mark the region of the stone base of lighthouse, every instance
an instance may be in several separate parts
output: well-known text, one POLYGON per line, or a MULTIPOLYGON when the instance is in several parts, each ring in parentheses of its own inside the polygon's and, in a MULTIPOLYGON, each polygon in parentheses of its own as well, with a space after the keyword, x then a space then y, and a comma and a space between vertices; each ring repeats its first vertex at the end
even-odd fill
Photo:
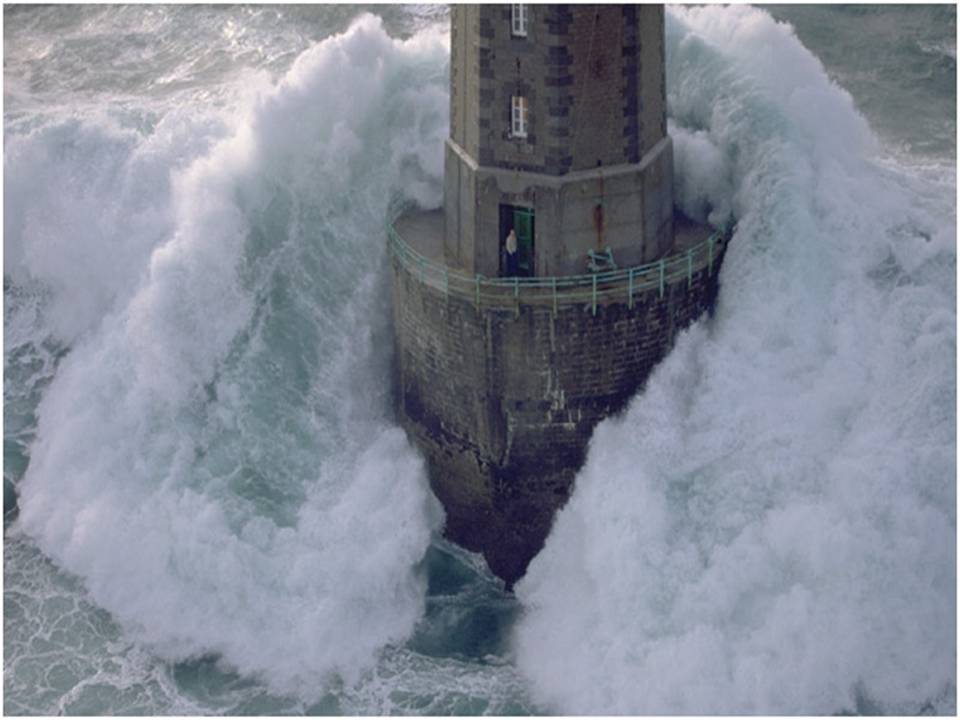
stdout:
MULTIPOLYGON (((717 293, 717 276, 724 249, 722 241, 712 248, 709 263, 700 254, 681 271, 641 290, 617 288, 584 302, 552 302, 546 294, 526 302, 522 294, 505 289, 502 297, 479 296, 436 274, 425 273, 421 263, 442 248, 442 214, 418 214, 399 219, 393 240, 418 250, 416 256, 392 252, 396 395, 400 422, 426 456, 433 490, 447 511, 446 535, 456 543, 483 554, 493 572, 512 586, 544 544, 556 511, 567 501, 596 423, 622 409, 669 350, 677 333, 711 307, 717 293)), ((678 220, 678 253, 683 254, 685 244, 701 248, 711 229, 678 220)))

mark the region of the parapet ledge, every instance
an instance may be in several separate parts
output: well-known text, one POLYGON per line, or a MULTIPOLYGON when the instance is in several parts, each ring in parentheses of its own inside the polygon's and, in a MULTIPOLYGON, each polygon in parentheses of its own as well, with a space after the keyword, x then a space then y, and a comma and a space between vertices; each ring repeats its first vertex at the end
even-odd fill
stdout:
POLYGON ((418 253, 428 260, 442 264, 446 264, 444 256, 444 213, 442 208, 434 210, 411 209, 401 215, 393 222, 393 226, 398 235, 418 253))

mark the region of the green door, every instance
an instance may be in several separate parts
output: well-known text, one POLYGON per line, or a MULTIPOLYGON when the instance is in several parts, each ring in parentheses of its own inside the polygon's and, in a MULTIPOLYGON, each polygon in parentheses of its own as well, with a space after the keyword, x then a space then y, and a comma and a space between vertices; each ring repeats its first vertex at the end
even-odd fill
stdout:
POLYGON ((517 238, 518 260, 518 275, 531 278, 534 274, 534 211, 530 208, 514 207, 514 226, 517 238))

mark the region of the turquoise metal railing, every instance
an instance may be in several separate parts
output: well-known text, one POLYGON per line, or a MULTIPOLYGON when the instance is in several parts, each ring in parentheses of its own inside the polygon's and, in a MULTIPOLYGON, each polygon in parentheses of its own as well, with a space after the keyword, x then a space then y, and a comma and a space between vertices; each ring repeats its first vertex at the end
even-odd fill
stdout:
POLYGON ((575 305, 588 306, 595 315, 598 304, 625 301, 631 309, 637 296, 655 289, 662 298, 668 285, 685 280, 689 289, 696 273, 705 268, 712 274, 730 233, 730 228, 712 233, 707 240, 683 252, 646 264, 604 272, 567 276, 490 278, 480 275, 469 276, 428 258, 417 252, 397 233, 392 222, 388 222, 387 230, 390 252, 400 265, 421 282, 444 293, 471 299, 477 308, 514 309, 517 314, 521 305, 551 306, 555 315, 560 308, 575 305))

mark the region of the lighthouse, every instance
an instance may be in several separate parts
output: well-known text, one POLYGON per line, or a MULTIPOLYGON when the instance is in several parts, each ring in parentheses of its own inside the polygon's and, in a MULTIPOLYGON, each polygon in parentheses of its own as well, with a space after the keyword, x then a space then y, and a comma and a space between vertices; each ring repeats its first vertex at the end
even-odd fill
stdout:
POLYGON ((543 545, 555 513, 567 501, 596 423, 622 410, 670 348, 677 333, 712 306, 727 236, 682 217, 673 207, 673 145, 666 126, 663 6, 458 5, 451 8, 450 135, 445 144, 444 208, 429 212, 410 207, 390 221, 388 232, 392 271, 396 402, 400 422, 426 457, 432 489, 446 509, 446 536, 469 549, 483 553, 492 571, 512 586, 543 545))

